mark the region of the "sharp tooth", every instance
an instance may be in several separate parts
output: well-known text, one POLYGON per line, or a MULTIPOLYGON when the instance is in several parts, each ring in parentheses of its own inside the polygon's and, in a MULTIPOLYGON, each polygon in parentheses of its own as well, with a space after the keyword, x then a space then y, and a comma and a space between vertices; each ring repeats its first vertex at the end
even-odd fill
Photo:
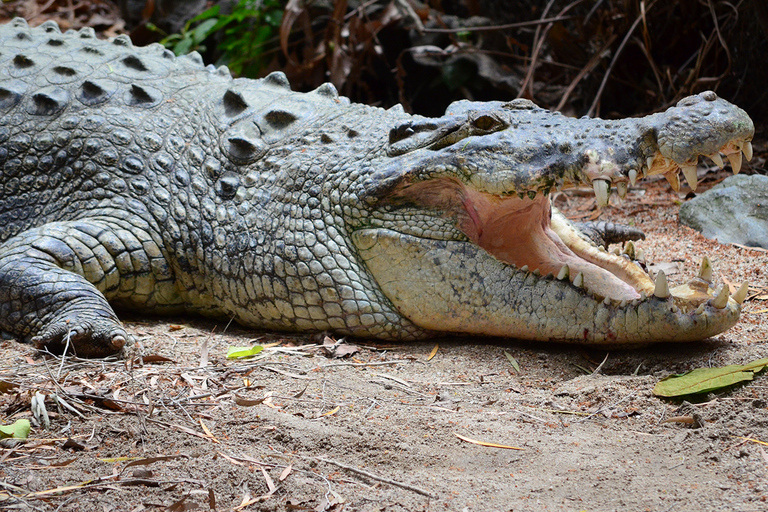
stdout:
POLYGON ((712 306, 718 309, 723 309, 727 304, 729 296, 728 287, 725 285, 721 285, 717 292, 716 297, 710 301, 712 306))
POLYGON ((524 265, 524 266, 520 268, 520 271, 524 272, 528 272, 529 268, 528 265, 524 265))
POLYGON ((665 299, 669 297, 670 293, 666 277, 663 271, 664 270, 660 270, 656 277, 654 295, 659 298, 665 299))
POLYGON ((639 299, 641 302, 647 300, 647 296, 645 292, 643 290, 640 294, 640 299, 639 299))
POLYGON ((672 171, 663 175, 667 180, 675 192, 679 192, 680 188, 680 183, 679 176, 677 171, 672 171))
POLYGON ((647 157, 646 163, 649 170, 652 168, 655 157, 651 156, 652 157, 647 157))
POLYGON ((637 261, 642 263, 645 262, 644 251, 641 249, 637 249, 636 252, 636 256, 635 258, 637 261))
POLYGON ((606 207, 609 203, 609 197, 610 189, 609 182, 605 180, 599 179, 595 179, 592 183, 597 201, 598 207, 606 207))
POLYGON ((537 277, 541 276, 541 272, 540 269, 536 268, 532 273, 533 275, 537 277))
POLYGON ((583 273, 579 272, 574 279, 573 284, 574 287, 578 288, 582 288, 584 284, 584 278, 583 273))
POLYGON ((703 303, 699 305, 695 311, 696 316, 697 315, 701 315, 704 312, 705 308, 705 303, 704 305, 703 303))
POLYGON ((612 305, 611 304, 611 299, 607 297, 606 297, 603 302, 603 305, 608 306, 612 305))
POLYGON ((698 277, 711 284, 713 276, 713 268, 710 260, 706 255, 702 259, 700 270, 698 274, 698 277))
POLYGON ((724 163, 722 159, 722 158, 718 152, 713 153, 715 154, 710 155, 710 157, 717 166, 722 169, 724 167, 724 163))
POLYGON ((695 191, 697 187, 697 165, 684 165, 680 167, 692 191, 695 191))
POLYGON ((618 182, 617 184, 617 188, 618 196, 622 199, 626 198, 627 193, 627 189, 628 187, 626 182, 618 182))
POLYGON ((638 174, 636 170, 635 169, 631 169, 630 171, 629 169, 628 176, 630 181, 630 185, 634 187, 636 183, 638 174))
POLYGON ((734 175, 738 174, 740 172, 742 163, 742 153, 740 152, 730 154, 726 155, 732 167, 734 175))
POLYGON ((632 241, 628 241, 625 245, 623 252, 625 254, 631 259, 634 260, 635 258, 636 252, 634 243, 632 241))
POLYGON ((753 150, 752 145, 750 141, 745 141, 742 148, 743 153, 747 160, 747 161, 751 161, 753 154, 753 150))
POLYGON ((737 303, 742 304, 746 298, 748 291, 748 281, 744 281, 740 287, 737 291, 732 297, 737 303))
POLYGON ((568 278, 569 276, 569 269, 568 265, 563 265, 560 270, 557 276, 558 281, 559 280, 563 280, 568 278))

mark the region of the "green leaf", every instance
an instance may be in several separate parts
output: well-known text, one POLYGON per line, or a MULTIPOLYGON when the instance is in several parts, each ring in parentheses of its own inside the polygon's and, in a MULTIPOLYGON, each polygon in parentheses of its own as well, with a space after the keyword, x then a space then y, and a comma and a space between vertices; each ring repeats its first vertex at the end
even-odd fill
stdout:
POLYGON ((653 390, 654 395, 664 397, 677 397, 714 391, 731 386, 738 383, 752 380, 755 374, 768 366, 768 358, 764 358, 745 365, 731 365, 719 368, 702 368, 680 375, 673 375, 665 378, 658 382, 653 390))
POLYGON ((14 424, 4 426, 0 424, 0 438, 6 438, 27 439, 30 431, 30 422, 26 419, 20 419, 13 423, 14 424))
POLYGON ((263 346, 259 345, 255 345, 251 347, 237 347, 229 346, 227 352, 227 359, 233 359, 242 358, 254 356, 258 354, 263 350, 263 346))
POLYGON ((520 368, 518 363, 516 360, 509 352, 505 351, 504 353, 506 357, 517 373, 520 373, 520 368))
POLYGON ((271 12, 265 13, 264 17, 264 21, 269 25, 273 27, 277 28, 281 25, 283 16, 283 11, 273 11, 271 12))
POLYGON ((208 19, 218 15, 220 7, 219 5, 215 5, 190 20, 190 24, 191 23, 208 19))
POLYGON ((195 28, 192 32, 192 36, 196 44, 198 44, 204 40, 209 36, 213 28, 218 24, 218 19, 213 18, 206 20, 195 28))
POLYGON ((189 37, 184 37, 180 42, 176 44, 173 50, 176 55, 179 56, 189 53, 193 43, 193 40, 189 37))

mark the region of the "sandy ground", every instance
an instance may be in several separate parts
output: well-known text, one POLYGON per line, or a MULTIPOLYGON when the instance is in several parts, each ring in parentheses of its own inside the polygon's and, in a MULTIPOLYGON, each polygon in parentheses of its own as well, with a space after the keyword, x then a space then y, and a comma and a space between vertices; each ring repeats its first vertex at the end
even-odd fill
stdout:
MULTIPOLYGON (((128 368, 125 361, 81 361, 39 357, 30 347, 13 342, 0 343, 0 379, 19 384, 0 395, 0 424, 31 417, 30 401, 35 392, 44 395, 51 427, 34 426, 29 442, 0 447, 0 509, 57 511, 236 510, 539 511, 543 510, 606 511, 768 510, 768 381, 762 374, 745 386, 698 398, 693 405, 653 397, 652 386, 663 376, 696 368, 748 362, 768 355, 768 253, 717 244, 676 223, 679 197, 658 181, 631 191, 626 203, 606 209, 600 218, 633 223, 648 233, 648 240, 640 243, 650 262, 664 263, 673 284, 692 278, 703 254, 713 259, 715 275, 737 285, 747 277, 753 286, 740 323, 722 336, 700 343, 629 350, 608 350, 485 339, 441 339, 417 344, 385 345, 347 339, 359 350, 343 358, 322 347, 322 337, 264 334, 187 318, 164 320, 126 317, 145 359, 128 368), (227 347, 255 343, 275 343, 254 360, 226 360, 227 347), (519 448, 514 450, 473 444, 460 437, 519 448), (680 417, 696 418, 698 425, 673 420, 680 417), (515 371, 508 355, 520 365, 515 371)), ((595 211, 592 195, 568 194, 557 199, 571 217, 588 217, 595 211)))

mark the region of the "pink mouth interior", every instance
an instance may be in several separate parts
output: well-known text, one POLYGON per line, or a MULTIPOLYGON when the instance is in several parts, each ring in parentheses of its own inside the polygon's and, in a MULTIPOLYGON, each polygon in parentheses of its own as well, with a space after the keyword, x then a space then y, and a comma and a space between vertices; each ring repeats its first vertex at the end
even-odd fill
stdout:
MULTIPOLYGON (((520 199, 516 196, 502 197, 472 190, 453 180, 439 179, 426 181, 401 188, 395 195, 418 203, 443 209, 448 216, 455 216, 457 225, 472 241, 499 260, 519 268, 527 266, 530 271, 539 270, 542 275, 552 274, 557 276, 564 264, 569 266, 569 280, 573 281, 578 273, 583 273, 585 287, 594 294, 616 300, 632 300, 640 297, 639 291, 613 273, 594 263, 598 258, 590 254, 575 254, 551 228, 549 199, 543 194, 537 195, 535 199, 520 199)), ((633 264, 620 258, 616 265, 619 274, 623 274, 620 270, 621 264, 633 264)))

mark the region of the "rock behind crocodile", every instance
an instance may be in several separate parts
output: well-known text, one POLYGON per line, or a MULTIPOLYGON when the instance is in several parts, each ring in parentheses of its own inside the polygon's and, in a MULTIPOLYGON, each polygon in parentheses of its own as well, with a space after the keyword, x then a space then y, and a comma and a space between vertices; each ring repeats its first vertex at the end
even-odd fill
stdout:
POLYGON ((768 249, 768 176, 758 175, 740 175, 727 178, 712 188, 683 204, 680 210, 680 222, 699 231, 708 238, 715 239, 723 243, 734 243, 768 249))
POLYGON ((0 326, 7 335, 42 346, 73 346, 80 355, 101 355, 119 350, 129 339, 111 305, 153 313, 188 312, 227 318, 261 329, 335 333, 392 340, 412 340, 451 332, 583 343, 634 343, 696 340, 724 331, 737 320, 743 295, 715 288, 707 261, 698 279, 671 289, 662 275, 654 283, 637 262, 630 242, 623 256, 613 256, 589 241, 549 204, 548 192, 577 184, 592 184, 600 204, 606 205, 612 184, 624 196, 628 184, 647 174, 664 173, 673 184, 681 167, 687 176, 700 155, 751 156, 752 123, 743 111, 708 92, 685 99, 667 112, 630 120, 571 119, 539 108, 527 101, 454 103, 442 118, 411 117, 398 107, 386 110, 351 103, 327 83, 309 94, 292 92, 284 74, 274 73, 261 80, 232 79, 225 68, 204 67, 198 54, 179 57, 157 45, 136 49, 126 36, 100 42, 89 28, 62 34, 53 22, 32 28, 19 18, 0 28, 0 326))

